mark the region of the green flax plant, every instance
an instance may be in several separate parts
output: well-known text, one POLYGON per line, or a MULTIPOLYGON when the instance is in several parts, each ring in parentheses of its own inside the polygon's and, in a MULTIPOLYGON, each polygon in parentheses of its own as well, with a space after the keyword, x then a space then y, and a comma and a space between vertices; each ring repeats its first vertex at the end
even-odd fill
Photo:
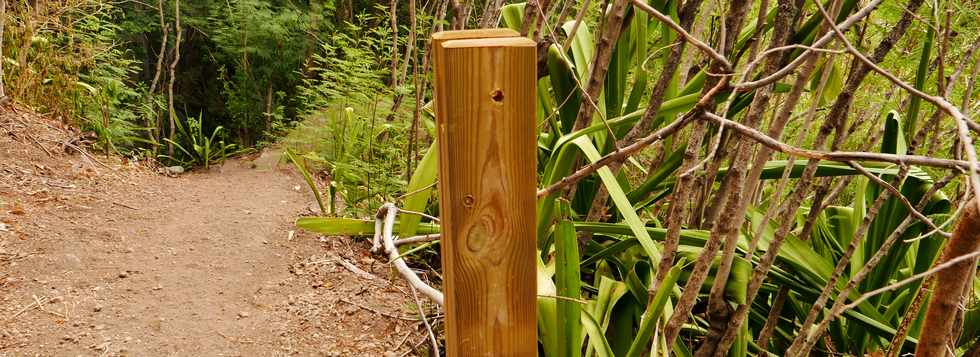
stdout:
MULTIPOLYGON (((934 293, 928 281, 960 206, 972 193, 960 184, 969 164, 963 148, 943 134, 955 112, 947 98, 962 97, 969 109, 973 93, 974 50, 961 48, 965 60, 938 59, 931 54, 974 45, 951 37, 959 22, 918 15, 923 2, 793 1, 735 1, 721 5, 692 0, 612 1, 597 9, 583 1, 504 5, 500 10, 503 26, 524 31, 541 43, 537 100, 539 193, 537 222, 538 316, 539 349, 544 356, 640 356, 857 355, 913 352, 918 340, 925 305, 934 293), (946 75, 931 74, 948 89, 927 97, 908 94, 924 88, 932 70, 946 75), (911 57, 889 56, 897 46, 947 48, 911 57), (919 79, 890 96, 881 95, 887 88, 913 78, 919 79), (918 41, 923 32, 933 33, 926 42, 918 41)), ((413 194, 399 204, 406 210, 432 212, 438 155, 430 147, 405 190, 413 194)), ((296 223, 304 229, 331 234, 372 235, 371 221, 307 216, 296 223)), ((971 293, 962 306, 962 326, 949 334, 953 352, 964 355, 977 341, 980 317, 971 293)), ((438 232, 438 224, 403 217, 396 230, 401 237, 438 232)), ((975 9, 958 15, 959 21, 978 18, 975 9)), ((930 6, 951 8, 940 1, 930 6)))

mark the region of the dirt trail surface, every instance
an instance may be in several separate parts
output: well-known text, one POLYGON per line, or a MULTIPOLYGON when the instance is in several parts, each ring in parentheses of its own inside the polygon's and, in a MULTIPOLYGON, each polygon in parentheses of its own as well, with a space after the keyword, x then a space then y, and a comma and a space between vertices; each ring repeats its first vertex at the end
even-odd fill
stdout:
POLYGON ((144 356, 257 356, 284 355, 353 356, 398 356, 418 354, 412 349, 423 342, 415 306, 402 283, 391 275, 388 266, 370 256, 365 242, 336 237, 326 238, 295 230, 291 224, 298 215, 310 212, 310 200, 300 177, 277 166, 278 157, 270 150, 255 160, 234 160, 217 169, 170 178, 160 175, 140 164, 106 156, 88 157, 64 144, 74 134, 41 117, 7 110, 0 119, 0 356, 96 356, 119 355, 144 356))

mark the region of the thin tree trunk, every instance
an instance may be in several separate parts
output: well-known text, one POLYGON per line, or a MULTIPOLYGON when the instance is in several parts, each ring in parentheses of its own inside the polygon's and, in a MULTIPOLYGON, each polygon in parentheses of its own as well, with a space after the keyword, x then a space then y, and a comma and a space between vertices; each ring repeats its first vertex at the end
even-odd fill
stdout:
MULTIPOLYGON (((400 72, 397 69, 397 54, 393 54, 393 68, 394 72, 392 89, 395 91, 391 111, 386 119, 389 122, 394 120, 401 105, 404 99, 404 95, 396 88, 401 84, 407 82, 409 63, 414 63, 414 56, 417 33, 416 5, 415 0, 408 0, 409 11, 409 16, 412 20, 408 39, 400 72)), ((395 32, 396 36, 395 40, 393 50, 397 52, 397 32, 395 32)), ((397 27, 393 18, 393 26, 397 27)))
POLYGON ((159 52, 157 54, 157 58, 154 75, 149 88, 149 94, 152 95, 156 90, 160 78, 165 57, 167 43, 169 36, 169 27, 165 22, 163 4, 163 0, 159 0, 158 5, 159 23, 161 28, 162 34, 161 44, 159 52))
POLYGON ((169 130, 168 155, 173 157, 174 151, 173 142, 176 137, 176 116, 174 102, 174 85, 176 77, 175 75, 176 67, 180 59, 180 45, 182 38, 182 32, 180 20, 180 0, 175 0, 175 33, 174 56, 169 68, 168 101, 169 123, 169 130))
POLYGON ((391 24, 392 36, 391 62, 390 66, 391 78, 391 86, 393 89, 398 87, 398 78, 399 80, 398 71, 399 56, 398 47, 398 31, 397 6, 398 0, 390 0, 389 11, 391 19, 390 24, 391 24))
POLYGON ((273 122, 273 83, 270 78, 266 93, 266 108, 265 112, 266 122, 266 131, 271 131, 273 122))
MULTIPOLYGON (((6 0, 0 0, 0 59, 3 59, 3 46, 4 28, 6 20, 6 0)), ((0 105, 6 104, 9 100, 5 94, 4 81, 3 61, 0 60, 0 105)))

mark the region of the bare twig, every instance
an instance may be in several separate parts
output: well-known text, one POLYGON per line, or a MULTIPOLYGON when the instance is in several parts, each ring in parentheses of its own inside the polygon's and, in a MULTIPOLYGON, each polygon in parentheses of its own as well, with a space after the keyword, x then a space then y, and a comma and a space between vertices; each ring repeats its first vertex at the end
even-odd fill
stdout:
POLYGON ((431 325, 428 321, 423 305, 419 298, 416 290, 414 287, 410 287, 414 299, 417 307, 420 313, 420 317, 423 323, 427 330, 433 350, 433 356, 440 356, 439 347, 436 336, 431 325))
POLYGON ((607 155, 593 163, 583 167, 572 174, 561 179, 560 181, 538 191, 536 196, 539 198, 547 196, 564 188, 574 184, 614 162, 619 162, 624 161, 644 148, 673 134, 685 126, 690 122, 693 115, 687 115, 681 118, 649 135, 628 146, 607 155))
POLYGON ((360 304, 345 298, 338 299, 343 302, 370 312, 387 317, 408 321, 419 321, 414 318, 405 317, 389 313, 360 304))
POLYGON ((798 148, 787 144, 766 135, 756 130, 712 113, 705 113, 702 118, 710 119, 724 124, 744 136, 754 140, 769 148, 789 155, 816 160, 824 160, 844 162, 849 161, 861 161, 884 162, 902 165, 915 165, 951 169, 968 170, 971 166, 969 162, 961 160, 944 159, 913 155, 899 155, 880 153, 844 151, 830 152, 798 148))
POLYGON ((732 64, 721 54, 709 45, 696 38, 669 17, 661 13, 654 8, 642 1, 638 0, 632 0, 635 7, 652 15, 675 31, 688 42, 706 54, 730 72, 732 69, 732 64))
MULTIPOLYGON (((805 61, 814 52, 808 49, 783 68, 769 76, 753 81, 733 84, 733 87, 746 91, 773 83, 789 74, 805 61)), ((837 27, 842 30, 846 30, 869 15, 881 2, 881 0, 872 0, 864 7, 849 17, 837 27)), ((818 48, 822 47, 831 41, 834 36, 834 32, 828 32, 811 44, 811 48, 818 48)))
POLYGON ((898 189, 867 170, 857 162, 851 161, 844 162, 880 186, 889 191, 909 210, 910 214, 927 225, 931 228, 938 231, 940 235, 947 237, 951 236, 950 233, 942 231, 934 222, 919 211, 898 189))
POLYGON ((410 244, 425 243, 435 241, 441 239, 441 234, 428 234, 430 235, 425 235, 413 237, 399 239, 394 242, 395 246, 400 246, 410 244))

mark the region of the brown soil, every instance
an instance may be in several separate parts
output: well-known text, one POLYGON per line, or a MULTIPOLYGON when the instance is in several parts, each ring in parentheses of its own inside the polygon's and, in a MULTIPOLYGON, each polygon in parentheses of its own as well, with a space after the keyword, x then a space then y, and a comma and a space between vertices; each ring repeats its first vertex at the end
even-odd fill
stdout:
POLYGON ((226 163, 222 168, 170 178, 158 174, 147 165, 112 157, 88 157, 62 144, 78 135, 56 123, 21 110, 14 112, 7 109, 0 117, 0 356, 40 355, 227 356, 285 355, 370 356, 418 355, 425 344, 413 299, 383 261, 374 261, 366 242, 337 237, 327 238, 296 230, 291 224, 298 215, 310 212, 310 197, 300 177, 278 166, 278 157, 269 150, 253 161, 241 159, 226 163))

